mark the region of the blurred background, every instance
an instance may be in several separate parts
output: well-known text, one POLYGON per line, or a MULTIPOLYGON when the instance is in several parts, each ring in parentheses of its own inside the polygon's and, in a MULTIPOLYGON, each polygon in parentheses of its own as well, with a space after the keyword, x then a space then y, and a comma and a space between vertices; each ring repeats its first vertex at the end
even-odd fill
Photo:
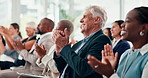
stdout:
POLYGON ((10 23, 16 22, 17 23, 20 25, 20 29, 23 36, 24 37, 26 37, 25 32, 25 26, 27 22, 32 21, 36 22, 37 25, 41 19, 45 17, 47 17, 53 20, 57 26, 57 22, 62 19, 67 19, 72 21, 75 27, 74 32, 71 37, 75 39, 75 40, 79 40, 83 38, 83 36, 80 32, 80 27, 79 29, 80 24, 80 20, 86 7, 90 6, 91 5, 98 5, 102 7, 106 10, 108 17, 107 23, 106 24, 104 28, 109 27, 111 27, 111 23, 115 21, 120 19, 124 20, 126 15, 128 11, 136 7, 141 6, 148 6, 148 1, 146 0, 0 0, 0 25, 7 27, 9 27, 10 23))

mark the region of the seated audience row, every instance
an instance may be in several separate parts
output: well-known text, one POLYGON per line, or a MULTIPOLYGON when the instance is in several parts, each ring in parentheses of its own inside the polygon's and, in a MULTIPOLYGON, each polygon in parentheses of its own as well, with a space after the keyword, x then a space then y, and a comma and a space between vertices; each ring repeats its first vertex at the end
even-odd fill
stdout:
MULTIPOLYGON (((103 74, 104 76, 116 78, 114 77, 127 78, 131 77, 134 78, 142 78, 140 77, 146 78, 148 77, 147 72, 147 63, 148 59, 147 56, 148 52, 146 48, 147 48, 148 24, 148 7, 138 7, 130 11, 127 15, 125 22, 120 20, 113 22, 111 30, 111 35, 114 39, 113 42, 113 46, 110 38, 103 34, 103 28, 107 19, 106 13, 104 9, 98 6, 91 6, 86 9, 84 14, 80 22, 82 23, 80 27, 83 34, 85 38, 81 40, 74 44, 69 43, 69 38, 73 30, 73 24, 67 20, 63 20, 59 21, 58 25, 54 31, 53 30, 54 26, 54 22, 50 19, 44 17, 40 22, 37 27, 38 34, 41 36, 35 41, 36 37, 34 33, 35 32, 35 28, 32 29, 33 23, 31 22, 27 24, 26 30, 28 38, 22 40, 14 40, 13 37, 19 35, 19 25, 17 28, 9 26, 15 31, 15 35, 10 35, 10 31, 6 28, 1 25, 0 30, 1 35, 5 37, 6 42, 9 48, 7 53, 9 53, 11 57, 17 55, 17 60, 20 64, 20 59, 18 59, 18 56, 21 57, 21 63, 25 63, 25 66, 21 67, 17 67, 11 70, 10 69, 6 70, 0 70, 0 78, 58 78, 103 78, 103 74), (133 42, 133 48, 129 49, 130 47, 127 41, 122 41, 127 40, 133 42), (114 72, 115 71, 118 73, 111 76, 114 72), (28 75, 20 75, 24 73, 28 75), (11 50, 16 50, 12 53, 11 50), (121 55, 121 60, 120 58, 121 55), (119 66, 118 64, 119 61, 119 66)), ((4 51, 7 50, 2 42, 2 36, 1 39, 0 45, 2 45, 2 49, 1 53, 7 54, 4 51)), ((16 63, 11 62, 11 64, 4 64, 7 65, 11 65, 16 63)))
MULTIPOLYGON (((2 45, 1 50, 2 48, 1 53, 3 53, 11 58, 13 58, 14 62, 12 61, 0 61, 0 68, 3 69, 8 69, 13 66, 20 66, 25 64, 25 61, 22 59, 17 58, 19 57, 18 51, 17 53, 16 49, 13 44, 14 44, 14 42, 12 38, 14 35, 14 38, 18 38, 17 37, 20 39, 18 35, 19 35, 20 31, 19 33, 17 33, 19 30, 19 25, 15 23, 13 23, 12 25, 11 23, 9 30, 7 28, 3 27, 0 28, 1 30, 1 34, 5 37, 6 41, 9 45, 10 48, 9 49, 2 44, 1 43, 1 47, 2 45), (15 36, 16 34, 17 36, 15 36)), ((25 49, 30 50, 36 39, 35 32, 36 27, 34 22, 29 22, 28 24, 27 22, 26 30, 28 37, 24 39, 21 40, 21 41, 25 47, 25 49)), ((1 56, 1 60, 2 58, 4 56, 1 56)), ((4 60, 7 58, 3 58, 4 60)))
POLYGON ((127 40, 132 42, 133 46, 133 48, 126 51, 121 57, 118 68, 116 72, 117 73, 114 73, 114 69, 117 62, 118 54, 117 52, 114 56, 114 54, 113 51, 110 45, 108 45, 108 44, 104 46, 104 50, 102 52, 102 61, 100 61, 96 58, 93 56, 89 55, 88 58, 88 63, 94 70, 100 74, 104 75, 108 77, 115 78, 147 78, 148 76, 148 48, 147 50, 148 44, 148 7, 138 7, 128 12, 128 13, 126 17, 125 25, 122 26, 122 28, 121 35, 123 40, 127 40))

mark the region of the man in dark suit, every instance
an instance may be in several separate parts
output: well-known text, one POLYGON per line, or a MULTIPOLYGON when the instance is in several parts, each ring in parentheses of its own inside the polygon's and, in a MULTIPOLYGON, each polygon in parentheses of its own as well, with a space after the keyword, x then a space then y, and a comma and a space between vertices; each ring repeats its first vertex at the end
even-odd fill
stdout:
POLYGON ((87 56, 90 55, 94 56, 98 59, 101 60, 102 56, 101 57, 101 52, 104 48, 104 45, 108 43, 111 44, 110 39, 106 36, 103 33, 101 28, 103 27, 107 19, 106 13, 103 9, 98 6, 91 6, 87 8, 85 14, 84 12, 83 18, 79 21, 83 24, 79 27, 81 28, 81 32, 84 34, 85 38, 77 43, 71 47, 70 43, 69 45, 68 42, 69 38, 67 34, 66 35, 67 29, 64 30, 64 32, 58 30, 54 32, 56 32, 53 36, 54 41, 56 45, 56 51, 54 54, 54 59, 56 63, 58 69, 61 74, 60 78, 102 78, 102 75, 96 73, 87 63, 87 56))

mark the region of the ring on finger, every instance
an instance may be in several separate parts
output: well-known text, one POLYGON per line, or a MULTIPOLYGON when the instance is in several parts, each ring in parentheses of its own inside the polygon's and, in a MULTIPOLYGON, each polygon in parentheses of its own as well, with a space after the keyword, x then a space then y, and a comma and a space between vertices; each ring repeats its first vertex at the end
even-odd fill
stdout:
POLYGON ((95 65, 94 68, 98 68, 98 65, 95 65))

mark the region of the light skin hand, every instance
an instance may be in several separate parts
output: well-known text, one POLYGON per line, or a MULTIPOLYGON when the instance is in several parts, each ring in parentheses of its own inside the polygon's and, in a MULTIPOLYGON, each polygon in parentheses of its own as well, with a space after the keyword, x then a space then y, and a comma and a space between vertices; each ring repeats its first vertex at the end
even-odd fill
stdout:
POLYGON ((38 56, 40 59, 41 61, 42 59, 46 54, 46 50, 44 46, 45 45, 39 46, 37 43, 35 46, 35 51, 37 52, 38 56))
POLYGON ((67 45, 69 41, 69 37, 68 32, 66 27, 64 30, 64 32, 59 30, 55 30, 53 36, 53 40, 56 45, 56 52, 57 56, 60 56, 60 51, 63 49, 61 48, 65 48, 63 47, 67 45))
POLYGON ((94 56, 88 55, 87 59, 88 57, 88 63, 97 73, 102 74, 108 77, 109 77, 114 73, 114 69, 116 65, 118 56, 117 52, 114 57, 114 54, 110 45, 108 44, 104 46, 104 50, 102 52, 102 60, 100 61, 96 58, 94 56))
POLYGON ((2 35, 0 33, 0 41, 2 41, 2 35))
POLYGON ((3 26, 0 26, 0 32, 3 36, 8 35, 10 35, 9 30, 3 26))
POLYGON ((2 37, 0 33, 0 48, 1 46, 0 51, 0 55, 3 54, 3 53, 6 49, 2 41, 2 37))
POLYGON ((14 46, 16 50, 20 51, 24 49, 25 49, 25 48, 21 41, 19 40, 15 41, 14 40, 13 46, 14 46))

